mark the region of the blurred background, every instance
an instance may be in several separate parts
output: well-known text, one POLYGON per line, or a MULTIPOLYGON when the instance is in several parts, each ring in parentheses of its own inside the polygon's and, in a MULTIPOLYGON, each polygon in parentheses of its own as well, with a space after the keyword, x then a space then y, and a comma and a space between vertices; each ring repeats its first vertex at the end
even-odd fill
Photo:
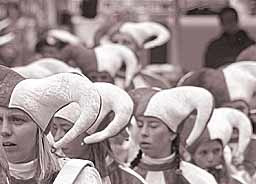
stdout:
POLYGON ((175 65, 180 66, 186 70, 193 70, 201 67, 203 63, 203 58, 207 44, 211 40, 219 34, 220 28, 216 14, 221 8, 228 5, 235 8, 239 12, 241 26, 247 31, 252 38, 256 39, 256 0, 124 0, 44 0, 0 0, 0 17, 2 20, 9 16, 12 20, 12 28, 19 36, 15 37, 17 44, 14 44, 20 52, 16 52, 18 60, 14 65, 23 65, 29 63, 34 48, 41 34, 46 30, 54 28, 60 28, 67 29, 85 40, 93 35, 105 20, 110 21, 110 17, 114 16, 118 19, 133 21, 143 21, 152 20, 160 23, 166 26, 170 31, 172 36, 169 42, 159 47, 157 47, 143 52, 143 62, 145 65, 150 64, 156 64, 169 63, 175 65), (80 16, 93 22, 88 30, 86 35, 80 33, 78 27, 83 26, 79 20, 80 16))

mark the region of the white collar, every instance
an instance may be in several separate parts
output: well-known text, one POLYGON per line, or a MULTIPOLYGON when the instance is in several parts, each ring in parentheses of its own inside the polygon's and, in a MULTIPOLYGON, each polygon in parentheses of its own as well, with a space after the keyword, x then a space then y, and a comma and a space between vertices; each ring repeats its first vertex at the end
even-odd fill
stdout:
POLYGON ((9 164, 10 175, 17 179, 29 179, 34 177, 37 169, 38 164, 37 159, 31 161, 30 162, 18 164, 10 163, 9 161, 8 165, 9 164))
POLYGON ((142 156, 142 162, 149 164, 160 164, 169 163, 173 161, 175 157, 176 154, 174 153, 169 156, 162 158, 152 158, 144 154, 142 156))

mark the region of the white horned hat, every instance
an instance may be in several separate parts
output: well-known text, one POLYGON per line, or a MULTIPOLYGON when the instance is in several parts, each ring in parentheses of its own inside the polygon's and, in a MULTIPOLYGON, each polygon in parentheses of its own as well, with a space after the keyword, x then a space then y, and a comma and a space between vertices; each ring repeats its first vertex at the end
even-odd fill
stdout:
POLYGON ((96 121, 98 112, 100 111, 101 103, 101 98, 98 92, 93 85, 91 81, 84 76, 78 74, 66 73, 59 74, 53 75, 52 76, 40 79, 27 79, 23 80, 16 85, 12 93, 10 100, 9 107, 12 108, 17 108, 22 110, 29 114, 31 118, 35 121, 43 132, 48 133, 51 121, 51 120, 56 112, 67 105, 73 102, 77 102, 80 106, 82 110, 80 115, 75 124, 65 135, 65 136, 53 145, 55 148, 59 148, 68 143, 72 141, 76 136, 89 128, 96 121))
POLYGON ((142 47, 145 49, 150 49, 165 44, 170 38, 170 31, 165 27, 159 23, 150 21, 145 21, 147 22, 126 22, 121 26, 119 30, 121 33, 125 33, 131 35, 140 47, 142 47), (153 38, 151 37, 156 37, 152 40, 148 41, 148 39, 153 38))

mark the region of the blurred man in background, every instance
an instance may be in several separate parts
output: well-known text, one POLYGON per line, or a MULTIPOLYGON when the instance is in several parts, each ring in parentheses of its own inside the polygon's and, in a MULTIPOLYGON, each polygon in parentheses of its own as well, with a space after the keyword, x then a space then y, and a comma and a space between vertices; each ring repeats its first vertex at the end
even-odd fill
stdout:
POLYGON ((220 22, 221 28, 223 32, 220 37, 217 38, 210 42, 206 50, 205 57, 205 67, 216 68, 234 62, 239 53, 244 49, 255 43, 255 41, 251 38, 248 35, 244 30, 240 28, 239 23, 239 16, 237 12, 234 8, 227 7, 222 9, 218 15, 220 22))

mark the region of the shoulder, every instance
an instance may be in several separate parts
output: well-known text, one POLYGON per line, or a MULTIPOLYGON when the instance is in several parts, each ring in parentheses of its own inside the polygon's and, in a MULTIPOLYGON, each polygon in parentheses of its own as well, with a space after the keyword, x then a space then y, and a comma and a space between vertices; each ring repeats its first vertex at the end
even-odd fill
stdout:
POLYGON ((204 170, 190 163, 183 161, 181 161, 180 166, 181 171, 182 169, 182 174, 191 184, 195 183, 195 184, 199 183, 210 184, 217 184, 217 183, 215 179, 211 174, 204 170))
POLYGON ((69 159, 64 165, 58 175, 54 182, 54 184, 60 184, 64 183, 69 184, 69 183, 82 184, 86 183, 95 184, 101 184, 101 178, 98 172, 94 167, 93 163, 92 162, 88 160, 74 159, 69 159))
POLYGON ((102 182, 101 183, 101 178, 98 172, 94 167, 88 166, 84 168, 81 172, 76 180, 76 183, 82 183, 84 181, 88 181, 85 183, 92 184, 101 184, 102 182))
POLYGON ((122 165, 119 165, 119 169, 122 171, 125 176, 126 174, 126 179, 132 180, 136 180, 138 182, 142 184, 146 184, 146 182, 144 178, 139 174, 130 168, 126 166, 122 165))

